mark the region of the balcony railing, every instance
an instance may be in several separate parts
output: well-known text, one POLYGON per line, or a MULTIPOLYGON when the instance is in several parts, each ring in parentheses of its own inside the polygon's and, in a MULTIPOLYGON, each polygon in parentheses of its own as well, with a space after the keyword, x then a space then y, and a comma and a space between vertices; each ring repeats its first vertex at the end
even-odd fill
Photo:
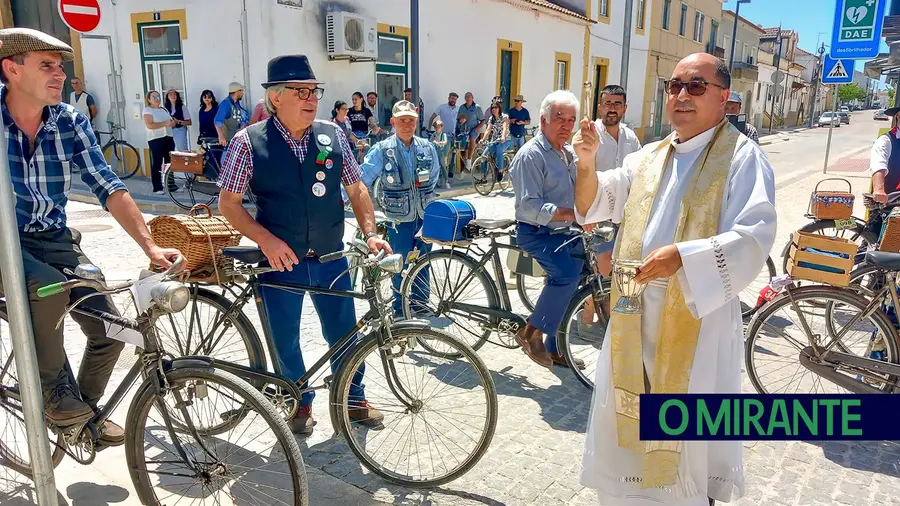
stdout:
POLYGON ((732 71, 732 78, 737 79, 742 79, 752 81, 758 81, 758 67, 757 65, 745 62, 735 62, 732 71))

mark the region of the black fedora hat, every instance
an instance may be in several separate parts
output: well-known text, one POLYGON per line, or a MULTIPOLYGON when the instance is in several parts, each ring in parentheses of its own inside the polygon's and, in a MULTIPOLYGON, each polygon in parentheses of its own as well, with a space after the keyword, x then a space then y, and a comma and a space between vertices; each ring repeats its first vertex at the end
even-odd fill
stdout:
POLYGON ((304 55, 286 55, 272 58, 268 63, 267 74, 267 81, 261 85, 265 88, 278 84, 289 83, 299 83, 322 84, 322 81, 317 80, 315 75, 309 63, 308 58, 304 55))
POLYGON ((889 108, 884 110, 884 114, 890 117, 891 117, 895 115, 899 112, 900 112, 900 106, 896 107, 889 108))

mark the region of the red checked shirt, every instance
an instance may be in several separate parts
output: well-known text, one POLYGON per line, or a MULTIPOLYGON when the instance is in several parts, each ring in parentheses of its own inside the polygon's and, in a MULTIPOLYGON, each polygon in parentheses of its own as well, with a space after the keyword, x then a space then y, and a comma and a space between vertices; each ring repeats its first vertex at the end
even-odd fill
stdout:
MULTIPOLYGON (((253 177, 253 161, 252 150, 247 130, 243 128, 228 144, 217 185, 228 192, 242 194, 246 192, 253 177)), ((342 182, 344 186, 350 186, 361 180, 362 173, 346 135, 336 127, 336 137, 341 148, 343 162, 342 169, 342 182)), ((307 128, 302 138, 298 140, 294 138, 276 117, 272 117, 275 125, 298 159, 302 163, 309 150, 309 146, 312 141, 311 132, 313 128, 307 128)))

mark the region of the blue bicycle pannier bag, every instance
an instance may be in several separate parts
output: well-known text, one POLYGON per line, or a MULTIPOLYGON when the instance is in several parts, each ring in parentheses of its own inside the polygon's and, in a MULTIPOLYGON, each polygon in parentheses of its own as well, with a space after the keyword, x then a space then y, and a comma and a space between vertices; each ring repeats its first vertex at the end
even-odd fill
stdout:
POLYGON ((427 239, 448 242, 465 240, 464 229, 476 217, 475 208, 468 201, 450 199, 433 200, 426 208, 423 223, 422 236, 427 239))

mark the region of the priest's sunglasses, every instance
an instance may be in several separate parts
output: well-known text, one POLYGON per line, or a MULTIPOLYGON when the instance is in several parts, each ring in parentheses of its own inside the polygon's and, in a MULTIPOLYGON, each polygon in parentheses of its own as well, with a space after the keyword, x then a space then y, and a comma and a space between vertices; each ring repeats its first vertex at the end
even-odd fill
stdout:
POLYGON ((287 89, 293 90, 297 92, 298 96, 301 100, 306 100, 310 99, 311 95, 315 95, 316 99, 321 99, 324 95, 324 89, 319 87, 311 88, 304 88, 288 86, 284 86, 287 89))
POLYGON ((705 94, 709 85, 715 86, 722 89, 726 87, 703 80, 693 80, 686 82, 674 79, 665 80, 664 82, 667 93, 675 96, 679 95, 682 89, 686 88, 689 95, 694 96, 701 96, 705 94))

